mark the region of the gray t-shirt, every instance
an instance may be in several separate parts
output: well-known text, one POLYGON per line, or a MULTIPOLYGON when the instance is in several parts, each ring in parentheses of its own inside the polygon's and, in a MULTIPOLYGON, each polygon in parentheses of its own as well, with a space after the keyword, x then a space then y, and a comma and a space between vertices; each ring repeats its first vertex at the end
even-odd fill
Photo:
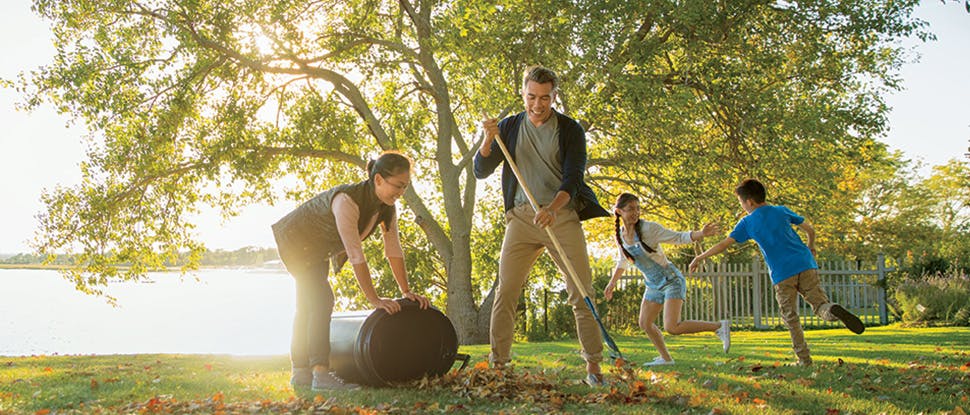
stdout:
MULTIPOLYGON (((545 206, 552 202, 562 183, 562 167, 558 156, 560 149, 558 120, 556 114, 552 114, 548 120, 540 126, 536 126, 526 118, 521 124, 515 151, 516 163, 526 184, 533 194, 538 204, 545 206)), ((516 206, 529 203, 528 199, 523 191, 521 186, 517 186, 515 201, 516 206)), ((574 204, 571 200, 566 207, 573 208, 574 204)))

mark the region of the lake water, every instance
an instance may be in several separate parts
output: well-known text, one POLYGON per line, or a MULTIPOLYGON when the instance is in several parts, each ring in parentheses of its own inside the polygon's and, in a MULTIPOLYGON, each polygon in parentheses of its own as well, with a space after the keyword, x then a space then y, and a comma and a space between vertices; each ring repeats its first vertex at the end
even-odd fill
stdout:
POLYGON ((0 270, 0 356, 47 354, 197 353, 247 355, 288 355, 294 306, 293 279, 286 272, 225 269, 199 271, 192 277, 180 277, 178 273, 152 273, 150 283, 121 282, 109 284, 105 292, 117 298, 117 307, 111 306, 102 298, 80 293, 55 270, 0 270))

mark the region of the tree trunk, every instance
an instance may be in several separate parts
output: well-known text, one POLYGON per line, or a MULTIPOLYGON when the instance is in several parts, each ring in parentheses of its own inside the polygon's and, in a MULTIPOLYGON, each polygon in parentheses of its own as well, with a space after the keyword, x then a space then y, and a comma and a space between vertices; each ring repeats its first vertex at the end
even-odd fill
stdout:
POLYGON ((489 336, 491 311, 493 305, 495 290, 495 283, 489 291, 479 308, 476 324, 479 331, 483 335, 483 340, 475 344, 485 344, 490 342, 489 336))
POLYGON ((456 253, 447 267, 447 292, 446 313, 454 325, 461 344, 479 344, 488 343, 488 324, 491 307, 491 302, 478 308, 474 302, 473 293, 474 288, 471 282, 471 272, 472 264, 470 250, 470 241, 466 238, 456 237, 453 243, 456 253), (480 324, 484 315, 484 325, 480 324))

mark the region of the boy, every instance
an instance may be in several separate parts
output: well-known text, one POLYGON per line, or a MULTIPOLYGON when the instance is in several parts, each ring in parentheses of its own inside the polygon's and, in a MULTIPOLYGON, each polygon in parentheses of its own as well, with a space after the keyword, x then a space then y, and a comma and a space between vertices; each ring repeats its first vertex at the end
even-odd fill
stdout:
POLYGON ((771 205, 765 202, 766 192, 762 183, 754 179, 746 179, 735 189, 740 205, 749 214, 738 222, 728 237, 693 259, 689 266, 690 272, 694 272, 705 258, 721 253, 734 243, 755 239, 767 264, 782 318, 789 330, 794 351, 798 359, 797 366, 807 366, 813 364, 799 319, 797 305, 797 295, 801 294, 811 306, 815 314, 826 321, 840 320, 852 333, 861 334, 865 329, 860 319, 839 305, 831 302, 820 286, 814 249, 815 230, 803 217, 796 214, 786 207, 771 205), (807 236, 807 245, 797 236, 792 224, 804 231, 807 236))

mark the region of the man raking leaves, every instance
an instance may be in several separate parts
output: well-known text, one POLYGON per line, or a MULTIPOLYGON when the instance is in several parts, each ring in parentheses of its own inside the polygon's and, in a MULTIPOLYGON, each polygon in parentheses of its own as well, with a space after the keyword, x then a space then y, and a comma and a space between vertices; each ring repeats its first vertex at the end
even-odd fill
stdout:
POLYGON ((502 247, 490 327, 491 361, 494 367, 503 367, 510 362, 516 307, 528 274, 543 249, 547 250, 560 270, 566 274, 566 287, 573 310, 587 371, 584 381, 593 387, 604 384, 601 369, 603 336, 617 358, 622 358, 618 348, 603 327, 589 294, 593 292, 591 272, 581 220, 609 216, 583 178, 587 159, 585 133, 577 121, 552 109, 560 83, 554 72, 541 66, 526 68, 521 93, 526 110, 501 120, 487 119, 482 122, 485 138, 475 156, 474 171, 478 179, 488 177, 503 160, 502 189, 507 227, 502 247))

